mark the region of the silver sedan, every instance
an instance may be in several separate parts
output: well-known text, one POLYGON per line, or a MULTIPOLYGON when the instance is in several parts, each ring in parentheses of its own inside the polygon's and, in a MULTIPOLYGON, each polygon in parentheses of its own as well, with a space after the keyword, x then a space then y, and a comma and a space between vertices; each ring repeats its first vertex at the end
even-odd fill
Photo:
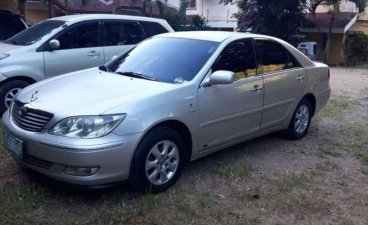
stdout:
POLYGON ((312 61, 286 42, 272 37, 251 34, 227 32, 179 32, 159 35, 144 41, 131 50, 100 67, 76 72, 41 81, 24 89, 13 102, 9 110, 3 115, 5 148, 24 166, 54 179, 74 185, 91 186, 95 187, 127 180, 141 190, 157 193, 165 190, 176 182, 185 163, 233 145, 268 133, 281 131, 284 137, 291 139, 300 139, 306 135, 312 118, 328 101, 330 95, 329 68, 324 64, 312 61))

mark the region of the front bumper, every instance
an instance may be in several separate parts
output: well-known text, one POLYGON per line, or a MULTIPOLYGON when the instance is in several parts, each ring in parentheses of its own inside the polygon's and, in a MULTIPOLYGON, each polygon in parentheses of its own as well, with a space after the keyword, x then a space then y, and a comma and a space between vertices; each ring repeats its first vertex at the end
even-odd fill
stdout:
POLYGON ((142 133, 120 136, 112 133, 104 137, 92 139, 82 139, 62 137, 48 134, 46 130, 39 132, 32 132, 21 129, 15 124, 9 116, 8 110, 3 116, 3 127, 4 131, 23 141, 23 157, 20 159, 13 155, 14 159, 21 163, 25 167, 54 179, 60 181, 75 185, 82 185, 89 186, 120 182, 128 179, 130 170, 130 165, 133 154, 142 133), (64 170, 66 166, 79 167, 99 167, 97 173, 91 176, 77 176, 64 174, 64 170))

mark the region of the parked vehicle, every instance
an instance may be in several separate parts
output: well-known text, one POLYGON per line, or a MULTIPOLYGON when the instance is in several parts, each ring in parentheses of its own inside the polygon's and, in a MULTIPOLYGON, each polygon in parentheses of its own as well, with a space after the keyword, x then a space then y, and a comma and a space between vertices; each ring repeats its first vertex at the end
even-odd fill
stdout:
POLYGON ((300 42, 298 46, 298 50, 299 50, 309 58, 312 60, 316 60, 317 58, 317 43, 315 42, 300 42))
POLYGON ((11 102, 21 89, 40 80, 62 74, 83 69, 99 66, 112 59, 112 57, 130 49, 144 39, 161 33, 174 31, 165 20, 151 18, 119 15, 108 15, 90 14, 88 15, 78 15, 58 17, 50 19, 35 25, 0 44, 0 115, 4 112, 11 102))
POLYGON ((163 191, 173 185, 178 178, 184 163, 238 143, 273 132, 281 131, 285 137, 292 139, 302 139, 307 133, 312 117, 325 106, 330 96, 329 69, 325 64, 313 62, 288 43, 272 37, 244 33, 207 31, 203 32, 183 32, 162 34, 144 41, 130 51, 103 66, 68 74, 45 80, 25 88, 16 98, 10 109, 3 115, 5 148, 24 166, 57 180, 76 185, 97 186, 127 180, 140 189, 155 193, 163 191))
POLYGON ((11 13, 11 12, 4 10, 0 10, 0 41, 5 40, 24 30, 28 28, 28 26, 24 19, 19 15, 11 13))

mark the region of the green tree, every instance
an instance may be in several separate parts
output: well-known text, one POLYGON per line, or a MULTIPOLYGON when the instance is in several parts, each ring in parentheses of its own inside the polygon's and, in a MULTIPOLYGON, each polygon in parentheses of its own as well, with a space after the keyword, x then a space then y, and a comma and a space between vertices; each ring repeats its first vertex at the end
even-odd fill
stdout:
MULTIPOLYGON (((329 30, 327 36, 327 40, 325 49, 324 62, 328 62, 329 60, 330 50, 332 38, 332 32, 334 23, 340 11, 341 2, 344 1, 348 1, 346 0, 311 0, 311 10, 314 14, 317 8, 317 7, 321 5, 325 5, 330 7, 330 11, 329 13, 331 14, 329 26, 329 30)), ((355 3, 357 8, 360 12, 364 12, 365 8, 366 8, 367 0, 349 0, 349 2, 351 2, 355 3)))
POLYGON ((175 31, 181 31, 186 30, 186 0, 180 0, 180 3, 178 13, 174 14, 168 13, 163 13, 160 17, 166 20, 175 31))
POLYGON ((195 31, 204 30, 208 30, 209 27, 207 26, 207 22, 205 17, 199 15, 195 15, 194 17, 193 15, 192 21, 192 25, 191 23, 190 29, 195 31))
POLYGON ((235 15, 239 23, 239 27, 241 31, 249 31, 257 33, 275 36, 286 40, 290 35, 297 33, 298 28, 302 25, 305 19, 304 14, 309 10, 309 0, 239 0, 237 3, 239 10, 235 15))

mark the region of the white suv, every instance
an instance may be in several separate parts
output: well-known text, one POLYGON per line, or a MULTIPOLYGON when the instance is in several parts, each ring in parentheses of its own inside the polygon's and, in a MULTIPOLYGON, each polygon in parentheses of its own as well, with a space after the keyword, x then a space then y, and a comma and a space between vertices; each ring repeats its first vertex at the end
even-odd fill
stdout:
POLYGON ((119 55, 133 47, 142 40, 157 34, 168 32, 173 32, 173 30, 165 20, 142 17, 119 15, 90 14, 88 15, 80 15, 66 16, 49 19, 33 26, 0 44, 0 113, 3 113, 20 90, 28 85, 43 79, 66 73, 89 68, 101 65, 112 59, 114 56, 119 55))

